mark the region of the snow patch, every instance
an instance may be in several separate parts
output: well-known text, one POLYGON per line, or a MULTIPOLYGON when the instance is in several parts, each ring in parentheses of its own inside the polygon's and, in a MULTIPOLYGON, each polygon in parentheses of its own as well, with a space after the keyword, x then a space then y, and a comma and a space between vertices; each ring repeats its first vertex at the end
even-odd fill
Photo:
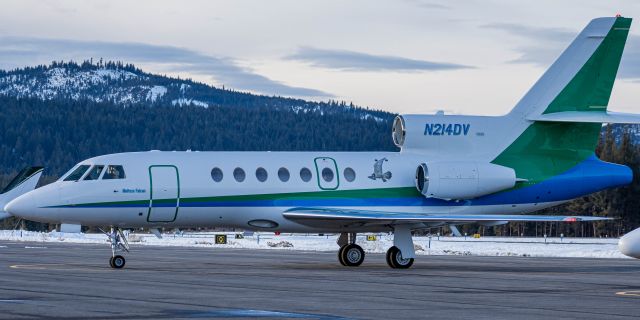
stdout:
POLYGON ((205 102, 193 99, 182 98, 178 99, 172 100, 172 105, 184 106, 185 105, 193 105, 202 107, 207 108, 209 107, 209 104, 205 102))
POLYGON ((147 94, 147 100, 152 100, 150 101, 155 102, 157 98, 164 96, 167 92, 167 88, 163 86, 156 85, 149 90, 147 94))

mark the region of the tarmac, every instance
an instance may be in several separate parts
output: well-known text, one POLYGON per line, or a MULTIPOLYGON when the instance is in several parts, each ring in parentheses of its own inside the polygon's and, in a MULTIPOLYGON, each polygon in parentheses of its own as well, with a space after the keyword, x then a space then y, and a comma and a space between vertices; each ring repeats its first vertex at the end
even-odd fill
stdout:
POLYGON ((108 245, 14 242, 0 241, 0 318, 13 319, 55 318, 72 319, 324 319, 529 319, 624 319, 640 317, 640 260, 618 259, 446 256, 419 256, 413 267, 407 270, 389 269, 382 254, 368 254, 360 267, 342 267, 337 261, 336 253, 273 250, 132 246, 132 253, 126 254, 127 266, 120 270, 111 269, 108 264, 110 253, 108 245))

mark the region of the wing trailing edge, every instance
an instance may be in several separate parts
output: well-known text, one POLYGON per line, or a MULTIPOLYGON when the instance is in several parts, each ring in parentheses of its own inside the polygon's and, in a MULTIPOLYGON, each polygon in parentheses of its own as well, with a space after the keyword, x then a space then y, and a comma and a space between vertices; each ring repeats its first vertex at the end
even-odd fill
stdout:
POLYGON ((289 220, 302 222, 306 221, 311 222, 316 221, 339 222, 352 223, 359 222, 372 225, 381 224, 399 224, 422 223, 456 223, 461 224, 479 222, 514 221, 529 222, 569 222, 592 221, 614 220, 614 218, 606 217, 582 216, 527 215, 499 214, 467 214, 463 215, 459 214, 427 214, 362 210, 354 209, 314 208, 293 208, 284 212, 283 216, 289 220))

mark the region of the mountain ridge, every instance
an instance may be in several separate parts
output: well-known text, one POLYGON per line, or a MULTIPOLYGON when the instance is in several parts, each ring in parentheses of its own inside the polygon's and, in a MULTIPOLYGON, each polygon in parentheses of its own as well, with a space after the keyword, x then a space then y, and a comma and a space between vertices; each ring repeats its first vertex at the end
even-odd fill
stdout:
POLYGON ((80 100, 87 100, 95 102, 109 102, 121 105, 144 103, 179 106, 192 105, 206 108, 223 106, 244 107, 252 107, 261 106, 298 113, 308 113, 329 114, 349 112, 354 116, 363 119, 371 118, 380 121, 386 121, 392 115, 388 112, 355 106, 344 102, 331 101, 325 102, 316 102, 286 97, 262 95, 220 88, 188 79, 183 79, 148 73, 130 64, 110 61, 104 62, 102 60, 96 63, 89 61, 78 63, 71 61, 53 62, 49 65, 42 65, 0 71, 0 95, 21 98, 35 98, 43 100, 59 99, 80 100))

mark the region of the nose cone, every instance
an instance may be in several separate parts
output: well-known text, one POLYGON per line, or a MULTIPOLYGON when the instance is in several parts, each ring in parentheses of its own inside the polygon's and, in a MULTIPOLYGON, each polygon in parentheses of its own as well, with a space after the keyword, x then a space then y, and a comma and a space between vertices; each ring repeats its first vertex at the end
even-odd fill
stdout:
POLYGON ((4 211, 14 216, 25 218, 37 221, 39 219, 34 219, 37 215, 38 208, 34 198, 31 196, 31 192, 22 195, 11 201, 4 207, 4 211))
POLYGON ((619 241, 618 245, 620 252, 626 255, 631 257, 640 259, 640 227, 628 233, 622 237, 619 241))

